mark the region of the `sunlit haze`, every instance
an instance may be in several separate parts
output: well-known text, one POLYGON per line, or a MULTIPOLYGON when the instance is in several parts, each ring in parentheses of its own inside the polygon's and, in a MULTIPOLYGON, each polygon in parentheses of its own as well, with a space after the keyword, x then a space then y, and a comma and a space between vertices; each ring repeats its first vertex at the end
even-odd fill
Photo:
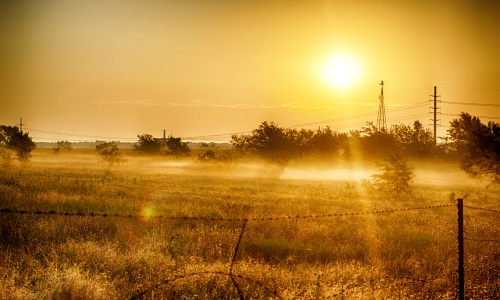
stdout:
POLYGON ((348 55, 344 54, 339 54, 332 57, 326 61, 322 68, 322 73, 326 81, 336 88, 340 89, 344 89, 350 86, 358 80, 361 72, 360 66, 356 59, 348 55))
POLYGON ((324 1, 208 1, 98 0, 82 1, 0 1, 0 125, 22 124, 36 142, 114 140, 132 142, 137 140, 137 135, 147 133, 160 138, 164 131, 187 141, 228 142, 232 134, 251 132, 263 121, 273 121, 284 127, 316 129, 327 126, 340 131, 359 129, 368 121, 376 122, 380 89, 379 83, 383 80, 388 125, 399 123, 409 124, 418 119, 430 129, 429 97, 436 85, 440 101, 438 136, 445 135, 450 121, 463 111, 482 117, 482 121, 496 120, 500 114, 500 59, 500 41, 498 37, 500 3, 493 1, 324 1))

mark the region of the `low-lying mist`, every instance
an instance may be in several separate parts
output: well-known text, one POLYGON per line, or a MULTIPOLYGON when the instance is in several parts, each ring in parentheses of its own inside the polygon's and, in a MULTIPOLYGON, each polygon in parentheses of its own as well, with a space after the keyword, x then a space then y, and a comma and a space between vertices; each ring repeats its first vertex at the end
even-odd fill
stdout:
MULTIPOLYGON (((156 174, 164 176, 172 175, 229 177, 238 178, 254 178, 288 180, 337 181, 359 182, 363 179, 369 179, 374 174, 381 173, 374 160, 328 160, 292 161, 285 165, 257 159, 246 159, 221 162, 203 162, 192 157, 179 159, 157 156, 124 155, 125 162, 121 164, 110 167, 90 151, 79 152, 75 151, 68 153, 55 155, 50 152, 40 150, 35 152, 31 162, 31 166, 41 166, 51 169, 70 169, 74 168, 99 169, 103 171, 133 173, 137 175, 144 174, 156 174)), ((459 184, 477 184, 482 182, 470 178, 461 170, 456 162, 442 162, 428 160, 424 161, 408 161, 413 168, 415 176, 412 184, 450 185, 459 184)))

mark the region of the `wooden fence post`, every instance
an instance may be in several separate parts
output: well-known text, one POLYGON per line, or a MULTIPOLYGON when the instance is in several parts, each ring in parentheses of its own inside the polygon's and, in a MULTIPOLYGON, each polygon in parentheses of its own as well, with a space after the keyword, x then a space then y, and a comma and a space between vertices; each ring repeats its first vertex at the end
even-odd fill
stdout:
POLYGON ((463 199, 457 199, 458 217, 458 300, 464 300, 464 247, 463 224, 463 199))

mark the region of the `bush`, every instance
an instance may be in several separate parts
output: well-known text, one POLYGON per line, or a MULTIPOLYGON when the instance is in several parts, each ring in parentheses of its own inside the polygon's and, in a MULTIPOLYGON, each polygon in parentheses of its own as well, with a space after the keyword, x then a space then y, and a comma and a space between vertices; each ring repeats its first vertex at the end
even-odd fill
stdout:
POLYGON ((198 159, 201 161, 210 161, 215 160, 216 156, 215 152, 211 150, 208 150, 203 154, 198 155, 198 159))
POLYGON ((70 151, 73 149, 72 146, 71 142, 67 141, 58 141, 56 145, 52 149, 55 153, 59 153, 61 151, 70 151))
POLYGON ((108 164, 110 168, 114 166, 115 164, 119 164, 125 161, 122 157, 122 156, 116 144, 112 142, 105 142, 96 146, 96 150, 101 158, 104 162, 108 163, 108 164))
POLYGON ((373 181, 363 180, 363 183, 366 189, 371 189, 373 188, 378 191, 394 193, 398 196, 404 193, 411 193, 410 183, 414 177, 413 167, 409 166, 404 158, 396 154, 389 157, 381 162, 375 162, 382 173, 372 175, 373 181))

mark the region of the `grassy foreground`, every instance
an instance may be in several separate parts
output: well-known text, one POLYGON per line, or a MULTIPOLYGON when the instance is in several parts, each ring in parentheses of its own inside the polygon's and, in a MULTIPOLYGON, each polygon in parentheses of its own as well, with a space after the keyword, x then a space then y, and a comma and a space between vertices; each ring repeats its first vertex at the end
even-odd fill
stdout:
MULTIPOLYGON (((284 170, 257 164, 203 164, 196 161, 127 156, 127 163, 108 172, 93 152, 77 151, 56 155, 48 151, 36 150, 31 165, 2 168, 0 175, 0 209, 35 210, 75 213, 101 213, 140 216, 132 218, 20 214, 0 213, 0 294, 3 299, 127 299, 144 292, 143 299, 252 299, 306 299, 341 298, 342 292, 347 299, 430 298, 451 299, 456 297, 457 274, 456 207, 346 216, 248 221, 232 265, 233 257, 242 228, 243 221, 159 219, 155 216, 195 216, 209 218, 257 218, 345 213, 454 204, 457 197, 463 197, 467 205, 499 210, 500 204, 499 190, 484 188, 485 184, 466 180, 453 164, 435 167, 415 166, 417 176, 412 195, 400 197, 365 193, 356 176, 343 178, 343 174, 364 174, 372 172, 355 165, 334 169, 335 164, 319 167, 292 166, 284 170), (323 180, 314 174, 321 174, 329 180, 323 180), (240 276, 228 277, 230 267, 232 274, 240 276)), ((465 216, 466 254, 466 295, 475 298, 500 298, 500 243, 474 240, 497 240, 500 235, 500 214, 466 208, 465 216)))

